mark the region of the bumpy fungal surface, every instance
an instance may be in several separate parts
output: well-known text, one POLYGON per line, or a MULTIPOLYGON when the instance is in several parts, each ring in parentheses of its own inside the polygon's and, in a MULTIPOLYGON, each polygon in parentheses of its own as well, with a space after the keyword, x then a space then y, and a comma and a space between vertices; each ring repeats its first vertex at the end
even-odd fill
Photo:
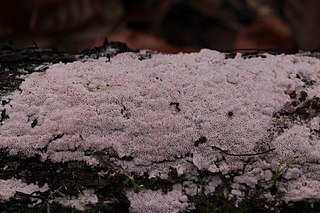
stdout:
MULTIPOLYGON (((43 161, 49 160, 55 162, 84 161, 93 166, 98 166, 102 162, 96 153, 104 153, 111 156, 110 160, 124 170, 140 175, 146 173, 151 177, 166 179, 171 177, 173 168, 175 176, 188 182, 197 181, 199 171, 208 171, 215 180, 215 175, 230 175, 233 182, 229 197, 241 200, 247 190, 253 189, 259 184, 267 189, 272 186, 276 192, 284 192, 283 200, 287 202, 308 199, 320 199, 320 176, 319 172, 320 152, 319 116, 320 110, 319 85, 320 61, 315 58, 301 56, 283 55, 274 56, 266 54, 262 57, 245 59, 239 54, 233 59, 227 59, 225 54, 209 50, 203 50, 198 53, 169 55, 155 54, 149 59, 139 60, 138 55, 133 53, 120 54, 110 60, 100 59, 53 65, 44 73, 34 73, 28 76, 20 86, 21 90, 7 97, 9 101, 1 103, 0 148, 8 150, 11 155, 37 156, 43 161)), ((144 190, 139 194, 127 193, 132 204, 144 209, 141 201, 146 196, 151 202, 159 205, 172 197, 157 199, 157 191, 144 190)), ((216 182, 208 181, 205 194, 212 194, 217 186, 216 182)), ((175 207, 185 211, 188 198, 175 207)), ((271 189, 262 195, 270 200, 274 193, 271 189)), ((186 192, 180 188, 173 192, 183 196, 186 192)), ((189 187, 188 194, 196 194, 196 190, 189 187)))
POLYGON ((98 202, 98 198, 93 192, 93 190, 84 190, 84 191, 80 193, 77 197, 74 196, 68 199, 69 198, 59 197, 54 200, 64 206, 69 206, 79 210, 83 211, 86 209, 86 205, 92 204, 96 204, 98 202))
POLYGON ((177 213, 182 211, 186 211, 188 206, 188 200, 187 196, 182 194, 181 187, 182 186, 176 185, 173 190, 165 194, 160 190, 142 190, 139 194, 132 191, 127 192, 127 195, 131 203, 130 212, 138 213, 143 212, 168 212, 177 213))
POLYGON ((49 189, 47 185, 40 187, 37 185, 31 183, 31 184, 24 183, 22 180, 17 180, 19 179, 11 178, 13 179, 3 180, 1 178, 0 183, 0 201, 2 202, 7 201, 17 192, 19 192, 30 195, 31 194, 35 192, 43 192, 49 189))

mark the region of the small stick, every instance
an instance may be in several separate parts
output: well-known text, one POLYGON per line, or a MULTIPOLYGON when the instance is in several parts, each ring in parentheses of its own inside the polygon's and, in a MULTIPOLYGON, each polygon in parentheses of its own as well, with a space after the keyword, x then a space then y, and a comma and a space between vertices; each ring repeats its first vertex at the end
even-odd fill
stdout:
POLYGON ((273 151, 277 148, 273 148, 262 152, 253 153, 243 154, 237 154, 229 153, 226 151, 218 147, 214 146, 211 147, 214 149, 216 149, 225 154, 231 156, 255 156, 265 154, 269 152, 273 151))

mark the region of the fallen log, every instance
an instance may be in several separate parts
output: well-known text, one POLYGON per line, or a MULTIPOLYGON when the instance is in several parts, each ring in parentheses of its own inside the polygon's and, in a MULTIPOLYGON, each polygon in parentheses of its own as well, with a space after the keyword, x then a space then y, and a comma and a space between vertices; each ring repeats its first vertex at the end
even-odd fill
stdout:
POLYGON ((213 212, 249 212, 254 210, 268 212, 299 210, 319 211, 320 186, 319 173, 320 154, 319 143, 319 123, 320 103, 319 84, 320 60, 312 54, 273 55, 268 53, 250 54, 229 54, 203 49, 199 53, 166 55, 146 51, 128 52, 124 46, 107 46, 79 55, 63 55, 69 60, 60 62, 58 57, 36 63, 24 73, 18 69, 12 69, 13 62, 1 62, 1 76, 10 76, 1 80, 0 150, 0 209, 4 212, 15 212, 20 209, 59 212, 213 212))

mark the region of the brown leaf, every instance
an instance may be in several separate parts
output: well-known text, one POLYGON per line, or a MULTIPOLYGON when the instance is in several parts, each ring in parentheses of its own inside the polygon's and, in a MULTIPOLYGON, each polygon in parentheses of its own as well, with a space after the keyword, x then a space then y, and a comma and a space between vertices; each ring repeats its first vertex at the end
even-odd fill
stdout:
POLYGON ((293 47, 293 44, 291 36, 291 32, 289 28, 285 22, 279 17, 275 16, 269 16, 263 17, 258 19, 250 25, 241 29, 240 30, 237 37, 234 45, 236 49, 245 49, 249 48, 258 49, 266 49, 270 48, 279 49, 288 49, 293 47))
POLYGON ((284 0, 284 14, 288 22, 292 29, 295 40, 297 44, 298 48, 306 50, 320 48, 320 29, 319 25, 320 21, 320 14, 319 10, 320 6, 320 1, 316 0, 284 0))

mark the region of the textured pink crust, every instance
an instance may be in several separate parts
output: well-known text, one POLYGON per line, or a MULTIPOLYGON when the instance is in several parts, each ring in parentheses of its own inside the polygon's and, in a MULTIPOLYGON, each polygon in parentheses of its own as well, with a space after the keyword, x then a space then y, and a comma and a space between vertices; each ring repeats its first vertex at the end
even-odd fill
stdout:
POLYGON ((132 191, 127 191, 127 196, 129 199, 131 206, 129 210, 130 212, 134 212, 138 213, 143 212, 154 212, 158 213, 163 212, 169 212, 176 213, 186 211, 188 206, 188 200, 187 196, 182 194, 182 189, 180 185, 173 186, 173 190, 165 194, 160 190, 153 191, 151 190, 142 190, 139 194, 132 191))
POLYGON ((28 156, 40 155, 42 160, 51 160, 55 162, 63 162, 82 159, 92 166, 100 163, 93 153, 113 149, 117 155, 113 159, 116 164, 127 170, 139 173, 148 172, 150 176, 157 176, 167 179, 170 166, 178 170, 178 176, 185 175, 188 180, 195 178, 198 169, 226 175, 232 172, 237 173, 234 190, 236 197, 242 185, 251 188, 261 180, 270 180, 272 171, 276 170, 277 166, 290 157, 301 156, 299 161, 309 165, 307 169, 301 166, 294 170, 287 171, 295 174, 286 174, 298 188, 304 180, 303 190, 309 192, 300 194, 288 183, 288 201, 312 197, 320 198, 320 188, 314 186, 316 182, 320 186, 318 171, 314 164, 307 163, 319 160, 319 139, 310 139, 311 122, 296 122, 280 133, 271 128, 275 113, 281 110, 290 99, 288 91, 304 89, 310 94, 319 95, 319 79, 320 61, 316 58, 280 55, 276 56, 266 54, 261 58, 244 59, 239 53, 234 59, 225 59, 225 54, 208 50, 203 50, 198 53, 169 55, 156 54, 150 59, 140 61, 135 53, 119 54, 108 62, 104 59, 53 65, 44 73, 35 73, 27 77, 20 87, 21 91, 10 96, 11 103, 1 107, 9 118, 3 119, 0 129, 0 148, 6 148, 14 155, 21 153, 28 156), (257 144, 265 139, 268 134, 273 137, 263 145, 273 150, 263 155, 257 155, 249 166, 247 154, 258 153, 257 144), (317 82, 308 87, 302 78, 317 82))

